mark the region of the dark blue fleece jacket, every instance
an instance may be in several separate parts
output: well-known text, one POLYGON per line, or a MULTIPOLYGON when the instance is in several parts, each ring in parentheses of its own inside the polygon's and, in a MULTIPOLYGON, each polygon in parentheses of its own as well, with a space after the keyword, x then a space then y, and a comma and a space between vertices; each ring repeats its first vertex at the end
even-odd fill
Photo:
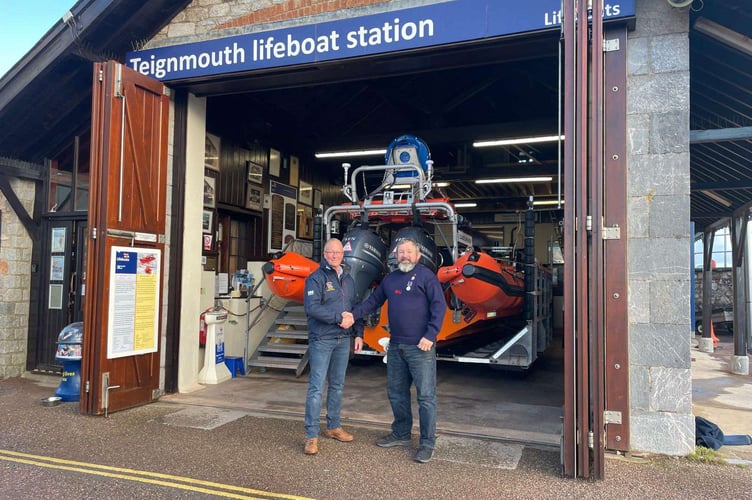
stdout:
POLYGON ((447 307, 443 291, 436 275, 428 267, 418 263, 413 270, 407 273, 397 270, 387 275, 376 289, 369 297, 353 310, 356 320, 375 311, 388 299, 388 315, 391 343, 417 345, 422 337, 434 342, 441 327, 447 307))
POLYGON ((355 295, 354 279, 347 273, 343 263, 343 273, 338 277, 336 271, 323 259, 319 268, 306 278, 305 287, 304 306, 307 317, 310 340, 347 335, 363 336, 363 325, 361 321, 349 329, 342 329, 339 324, 342 320, 342 312, 352 312, 355 295))

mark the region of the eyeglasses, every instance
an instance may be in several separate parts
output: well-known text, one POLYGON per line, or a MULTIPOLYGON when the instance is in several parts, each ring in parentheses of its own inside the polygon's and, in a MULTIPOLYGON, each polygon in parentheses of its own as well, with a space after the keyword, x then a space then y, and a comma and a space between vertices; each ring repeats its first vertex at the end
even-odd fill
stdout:
POLYGON ((332 255, 342 255, 343 253, 343 251, 325 251, 324 253, 332 255))

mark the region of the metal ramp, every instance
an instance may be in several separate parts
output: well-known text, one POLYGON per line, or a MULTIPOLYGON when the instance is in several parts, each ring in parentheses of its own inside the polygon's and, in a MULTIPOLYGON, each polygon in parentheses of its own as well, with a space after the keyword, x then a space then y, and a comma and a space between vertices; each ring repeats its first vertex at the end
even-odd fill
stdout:
POLYGON ((295 371, 296 378, 300 376, 306 368, 309 358, 307 319, 302 305, 288 305, 280 312, 273 325, 272 329, 267 332, 261 343, 248 362, 249 370, 257 369, 263 371, 268 368, 291 370, 295 371))
POLYGON ((526 272, 531 272, 534 280, 534 290, 530 292, 532 299, 529 303, 530 310, 526 314, 527 319, 523 323, 510 319, 505 327, 498 330, 500 338, 488 344, 476 346, 472 349, 462 353, 448 353, 444 355, 437 351, 439 360, 453 361, 465 363, 487 364, 497 367, 507 367, 521 369, 528 369, 541 353, 545 351, 553 340, 552 302, 553 304, 551 273, 535 264, 526 272))

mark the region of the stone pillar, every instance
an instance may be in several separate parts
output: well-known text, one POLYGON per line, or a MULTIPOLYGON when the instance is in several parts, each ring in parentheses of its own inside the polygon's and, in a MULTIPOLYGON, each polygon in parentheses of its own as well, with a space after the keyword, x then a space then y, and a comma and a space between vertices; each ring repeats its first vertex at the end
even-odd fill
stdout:
POLYGON ((730 369, 731 373, 738 375, 749 375, 749 356, 742 356, 732 355, 730 361, 730 369))
POLYGON ((627 110, 628 148, 628 269, 629 291, 630 417, 630 443, 632 450, 671 455, 685 455, 694 451, 694 420, 691 403, 691 329, 689 324, 690 284, 690 242, 689 73, 689 9, 673 9, 665 0, 644 0, 636 3, 636 30, 628 33, 628 85, 627 110))

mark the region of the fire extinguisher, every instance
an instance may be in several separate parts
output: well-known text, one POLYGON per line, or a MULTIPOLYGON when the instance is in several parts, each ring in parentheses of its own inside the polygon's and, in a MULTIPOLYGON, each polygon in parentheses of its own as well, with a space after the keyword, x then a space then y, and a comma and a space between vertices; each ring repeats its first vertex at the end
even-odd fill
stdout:
POLYGON ((207 331, 207 327, 205 317, 206 312, 202 312, 200 316, 199 329, 199 347, 205 347, 206 343, 207 331))

